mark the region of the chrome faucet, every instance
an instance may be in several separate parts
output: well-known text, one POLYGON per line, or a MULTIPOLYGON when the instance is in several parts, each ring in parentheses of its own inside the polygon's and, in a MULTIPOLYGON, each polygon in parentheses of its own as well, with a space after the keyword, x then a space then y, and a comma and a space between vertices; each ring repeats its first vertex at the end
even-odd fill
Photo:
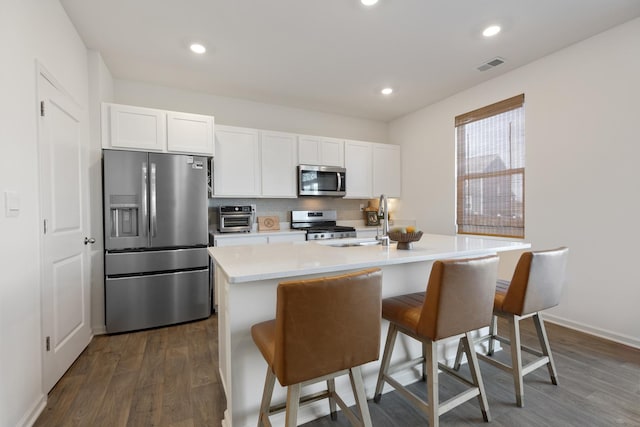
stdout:
POLYGON ((379 206, 377 214, 379 218, 382 213, 383 217, 382 230, 382 235, 376 236, 376 239, 380 241, 383 246, 389 246, 390 242, 390 239, 388 235, 389 230, 388 215, 388 205, 386 196, 382 193, 379 200, 379 206))

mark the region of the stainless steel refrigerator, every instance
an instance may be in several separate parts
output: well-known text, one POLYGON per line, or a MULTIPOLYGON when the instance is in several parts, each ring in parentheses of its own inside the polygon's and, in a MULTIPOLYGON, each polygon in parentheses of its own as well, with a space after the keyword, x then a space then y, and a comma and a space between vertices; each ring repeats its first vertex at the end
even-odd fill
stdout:
POLYGON ((211 314, 211 293, 208 270, 208 232, 207 157, 113 150, 103 150, 104 224, 105 259, 105 312, 107 333, 113 333, 143 329, 205 318, 211 314))

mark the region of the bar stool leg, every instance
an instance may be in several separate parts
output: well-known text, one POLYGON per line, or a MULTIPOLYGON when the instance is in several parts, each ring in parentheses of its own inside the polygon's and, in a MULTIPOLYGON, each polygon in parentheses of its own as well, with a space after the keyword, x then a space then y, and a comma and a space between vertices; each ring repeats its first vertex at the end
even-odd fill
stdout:
POLYGON ((328 396, 330 411, 331 419, 334 421, 338 420, 337 419, 337 411, 336 402, 334 397, 335 393, 335 380, 336 379, 332 378, 328 380, 327 381, 327 389, 329 393, 329 398, 328 396))
POLYGON ((437 354, 437 344, 434 342, 429 340, 425 345, 426 349, 427 371, 427 387, 429 411, 428 418, 429 416, 429 427, 439 427, 439 396, 437 354))
POLYGON ((539 340, 542 352, 549 360, 547 366, 551 380, 554 385, 558 385, 557 374, 556 368, 553 359, 546 331, 543 320, 537 312, 533 317, 534 322, 539 340))
POLYGON ((509 316, 511 354, 512 362, 512 371, 516 395, 516 402, 518 407, 523 407, 523 373, 521 347, 519 324, 519 316, 513 315, 509 316))
POLYGON ((494 337, 496 337, 498 333, 497 324, 497 316, 493 314, 491 321, 490 330, 489 332, 490 336, 488 344, 488 349, 487 354, 488 356, 492 356, 494 351, 494 337))
POLYGON ((349 369, 349 375, 353 392, 355 397, 357 410, 361 421, 364 427, 372 427, 372 422, 369 411, 360 367, 358 366, 349 369))
POLYGON ((453 365, 453 369, 457 371, 459 370, 461 365, 463 352, 464 348, 463 344, 462 339, 460 339, 458 345, 458 347, 455 360, 453 365))
POLYGON ((268 365, 267 371, 263 393, 258 420, 258 427, 269 425, 268 421, 266 424, 264 420, 268 420, 270 406, 276 377, 276 376, 268 365))
POLYGON ((300 394, 301 388, 301 384, 299 383, 287 387, 286 417, 285 427, 293 427, 297 426, 297 414, 299 406, 300 394))
POLYGON ((389 326, 382 360, 374 395, 374 402, 378 403, 381 398, 381 393, 383 388, 384 382, 384 377, 387 373, 389 368, 391 355, 395 344, 397 333, 397 327, 392 323, 390 323, 389 326))
POLYGON ((422 346, 422 381, 426 381, 427 377, 427 368, 426 355, 427 347, 425 343, 423 341, 422 346))
POLYGON ((464 343, 465 350, 469 364, 470 371, 473 383, 478 387, 479 391, 478 400, 483 416, 484 422, 489 422, 491 419, 489 408, 483 381, 480 370, 473 340, 470 333, 468 331, 461 340, 461 343, 464 343))

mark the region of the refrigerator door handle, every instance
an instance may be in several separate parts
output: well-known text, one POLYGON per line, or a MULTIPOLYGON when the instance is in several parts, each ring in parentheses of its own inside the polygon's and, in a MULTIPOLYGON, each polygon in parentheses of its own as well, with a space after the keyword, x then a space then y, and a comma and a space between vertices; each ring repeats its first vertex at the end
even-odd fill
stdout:
POLYGON ((151 162, 151 169, 150 173, 151 177, 150 184, 150 202, 151 224, 151 236, 156 238, 157 232, 157 204, 156 181, 156 164, 151 162))
POLYGON ((148 185, 148 169, 147 162, 143 162, 142 165, 142 216, 142 227, 144 235, 147 236, 148 234, 148 214, 149 216, 148 207, 148 199, 147 201, 148 193, 147 189, 148 185))

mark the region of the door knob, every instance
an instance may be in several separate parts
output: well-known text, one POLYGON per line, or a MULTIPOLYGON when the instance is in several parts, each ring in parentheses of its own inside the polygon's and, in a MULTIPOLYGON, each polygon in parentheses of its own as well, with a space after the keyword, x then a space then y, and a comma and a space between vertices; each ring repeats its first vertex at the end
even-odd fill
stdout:
POLYGON ((86 245, 90 243, 92 244, 96 242, 95 238, 91 238, 85 237, 84 242, 85 246, 86 245))

